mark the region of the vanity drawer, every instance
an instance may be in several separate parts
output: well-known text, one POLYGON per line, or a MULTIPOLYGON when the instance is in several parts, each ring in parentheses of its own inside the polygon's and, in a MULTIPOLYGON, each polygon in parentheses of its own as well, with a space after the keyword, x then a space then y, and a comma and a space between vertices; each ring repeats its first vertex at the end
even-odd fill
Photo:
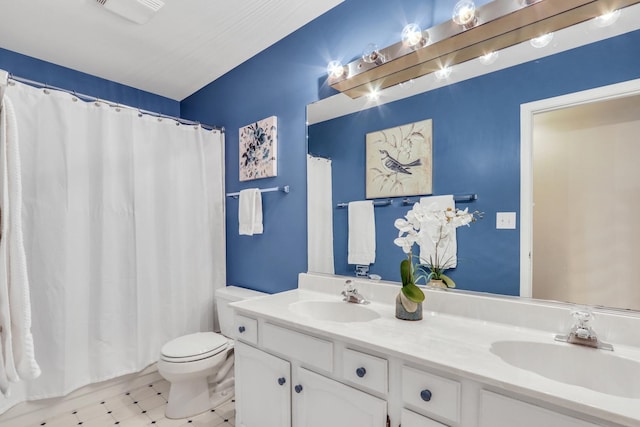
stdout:
POLYGON ((303 366, 312 367, 330 373, 333 369, 333 343, 328 341, 268 323, 265 323, 262 328, 262 345, 264 349, 280 354, 301 362, 303 366))
POLYGON ((432 420, 428 418, 406 409, 402 409, 401 416, 401 426, 404 427, 447 427, 447 426, 436 421, 432 420))
POLYGON ((388 391, 388 363, 386 359, 374 356, 351 349, 345 349, 343 352, 342 377, 347 381, 351 382, 363 387, 386 395, 388 391))
POLYGON ((598 425, 581 420, 524 402, 485 390, 482 390, 480 396, 480 408, 479 427, 497 427, 518 425, 520 427, 535 427, 542 426, 565 427, 595 427, 598 425))
POLYGON ((402 369, 402 398, 405 405, 425 415, 432 415, 444 419, 453 423, 458 423, 460 419, 460 400, 461 386, 459 382, 410 367, 404 366, 402 369))
POLYGON ((258 324, 256 319, 254 319, 240 315, 235 315, 235 324, 234 331, 236 339, 252 344, 257 345, 258 328, 258 324))

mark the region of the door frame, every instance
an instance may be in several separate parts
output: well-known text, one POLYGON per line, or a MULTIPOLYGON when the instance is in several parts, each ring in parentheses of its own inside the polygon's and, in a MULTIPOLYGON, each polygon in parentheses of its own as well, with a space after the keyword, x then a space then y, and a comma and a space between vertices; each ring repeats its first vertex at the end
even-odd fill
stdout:
POLYGON ((640 78, 624 82, 573 93, 523 104, 520 109, 521 133, 521 142, 520 146, 521 156, 520 181, 521 185, 520 192, 520 297, 532 297, 533 231, 533 210, 534 204, 533 193, 533 118, 535 114, 564 108, 640 94, 640 78))

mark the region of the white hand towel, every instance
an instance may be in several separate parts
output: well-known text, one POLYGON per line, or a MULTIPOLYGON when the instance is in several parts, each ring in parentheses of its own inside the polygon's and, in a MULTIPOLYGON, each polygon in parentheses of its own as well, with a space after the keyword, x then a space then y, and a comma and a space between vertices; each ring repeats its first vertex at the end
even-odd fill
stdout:
MULTIPOLYGON (((455 268, 457 265, 457 247, 456 230, 453 228, 448 231, 448 236, 440 241, 438 245, 438 259, 440 266, 444 263, 449 268, 455 268)), ((443 211, 449 208, 455 209, 455 204, 453 195, 443 195, 439 196, 433 196, 420 198, 421 205, 432 211, 443 211)), ((423 262, 435 257, 435 246, 438 238, 439 230, 433 230, 430 239, 427 235, 419 242, 420 248, 420 257, 423 262)))
POLYGON ((263 234, 263 220, 261 194, 260 190, 256 188, 240 190, 239 199, 238 217, 239 219, 239 234, 251 236, 255 234, 263 234))
POLYGON ((356 202, 350 202, 348 206, 348 225, 349 229, 348 236, 348 264, 367 265, 375 262, 376 243, 374 207, 372 201, 358 201, 356 202))

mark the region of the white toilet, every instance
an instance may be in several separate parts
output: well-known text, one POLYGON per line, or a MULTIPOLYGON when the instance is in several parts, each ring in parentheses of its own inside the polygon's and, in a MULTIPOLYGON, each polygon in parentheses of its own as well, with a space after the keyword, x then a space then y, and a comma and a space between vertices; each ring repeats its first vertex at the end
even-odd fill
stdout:
POLYGON ((167 343, 162 347, 158 367, 159 374, 171 383, 165 417, 175 419, 190 417, 209 410, 233 396, 233 342, 232 338, 234 324, 233 310, 228 303, 267 295, 263 293, 239 287, 230 286, 216 290, 215 299, 221 333, 209 332, 200 332, 179 337, 167 343))

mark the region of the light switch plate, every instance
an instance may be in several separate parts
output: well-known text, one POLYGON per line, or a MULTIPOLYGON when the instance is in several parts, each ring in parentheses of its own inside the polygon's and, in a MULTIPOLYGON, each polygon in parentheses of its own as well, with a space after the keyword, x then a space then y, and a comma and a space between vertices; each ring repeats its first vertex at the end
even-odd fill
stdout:
POLYGON ((516 229, 516 212, 496 212, 496 229, 516 229))

